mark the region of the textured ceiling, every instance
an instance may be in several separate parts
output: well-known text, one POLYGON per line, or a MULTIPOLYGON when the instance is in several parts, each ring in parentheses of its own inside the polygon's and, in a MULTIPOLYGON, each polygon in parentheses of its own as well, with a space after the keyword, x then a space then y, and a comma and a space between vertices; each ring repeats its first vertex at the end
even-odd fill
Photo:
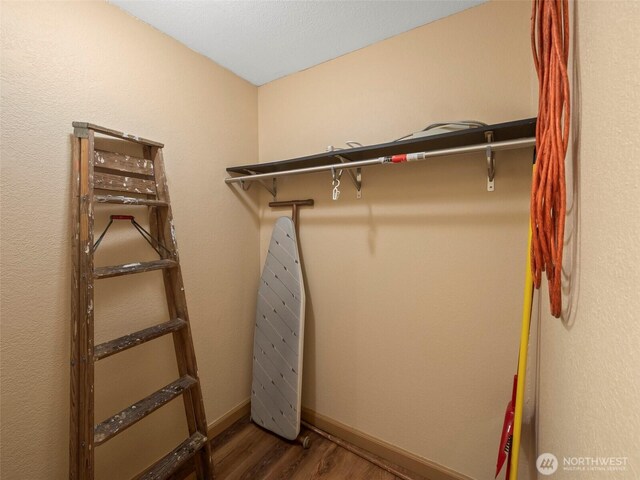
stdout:
POLYGON ((321 1, 317 0, 295 1, 251 1, 111 0, 112 3, 174 38, 256 85, 260 85, 292 73, 305 69, 384 39, 482 3, 487 0, 355 1, 321 1))

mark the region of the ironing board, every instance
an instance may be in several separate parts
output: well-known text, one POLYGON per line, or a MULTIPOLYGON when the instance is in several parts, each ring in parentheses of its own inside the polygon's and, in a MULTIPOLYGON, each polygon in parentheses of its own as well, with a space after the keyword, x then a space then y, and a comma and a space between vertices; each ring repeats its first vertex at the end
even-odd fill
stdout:
POLYGON ((252 394, 251 401, 251 418, 257 424, 289 440, 295 440, 300 431, 301 389, 305 309, 305 299, 304 286, 294 222, 288 217, 279 217, 275 224, 261 278, 258 293, 254 338, 252 394))

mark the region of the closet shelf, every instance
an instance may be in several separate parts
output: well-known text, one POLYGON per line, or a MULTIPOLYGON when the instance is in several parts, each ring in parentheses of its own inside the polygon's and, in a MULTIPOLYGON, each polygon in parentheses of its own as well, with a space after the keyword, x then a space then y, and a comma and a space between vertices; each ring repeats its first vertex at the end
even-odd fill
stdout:
POLYGON ((530 147, 535 145, 536 117, 453 132, 374 145, 329 151, 313 155, 291 159, 271 162, 227 167, 226 172, 235 175, 225 179, 226 184, 241 183, 274 179, 273 189, 264 184, 275 197, 275 178, 283 176, 331 171, 335 177, 337 171, 347 169, 359 193, 360 187, 359 171, 361 167, 379 164, 388 164, 422 160, 433 157, 468 153, 481 151, 486 153, 488 173, 488 190, 493 190, 493 151, 530 147), (357 174, 353 173, 350 169, 357 169, 357 174))

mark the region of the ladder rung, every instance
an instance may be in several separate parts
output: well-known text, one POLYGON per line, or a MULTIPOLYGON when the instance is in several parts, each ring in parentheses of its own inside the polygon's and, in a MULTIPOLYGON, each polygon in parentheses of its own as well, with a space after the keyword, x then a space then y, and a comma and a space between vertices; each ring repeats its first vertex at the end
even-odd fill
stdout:
POLYGON ((146 199, 133 197, 129 197, 120 195, 94 195, 94 201, 97 203, 109 203, 127 205, 144 205, 149 206, 164 207, 168 206, 168 203, 163 201, 151 199, 146 199))
POLYGON ((94 360, 99 360, 141 344, 178 330, 186 325, 186 322, 180 318, 178 318, 132 333, 110 341, 97 345, 94 350, 94 360))
POLYGON ((195 433, 151 467, 151 468, 138 478, 138 480, 164 480, 169 478, 183 464, 192 457, 199 450, 205 445, 208 440, 203 434, 196 432, 195 433))
POLYGON ((149 179, 110 173, 96 169, 93 176, 93 185, 95 189, 116 191, 131 194, 137 193, 141 194, 156 195, 157 189, 155 181, 149 179))
POLYGON ((146 262, 139 262, 113 266, 99 267, 94 269, 94 278, 99 279, 131 274, 140 273, 162 269, 166 269, 175 267, 179 264, 175 261, 167 259, 146 262))
POLYGON ((98 446, 120 433, 154 411, 175 398, 189 388, 196 384, 197 381, 192 377, 186 375, 132 405, 94 427, 94 445, 98 446))
POLYGON ((152 159, 146 159, 114 152, 95 149, 94 152, 93 162, 96 169, 106 169, 121 172, 126 175, 140 175, 153 178, 154 174, 154 165, 152 159))

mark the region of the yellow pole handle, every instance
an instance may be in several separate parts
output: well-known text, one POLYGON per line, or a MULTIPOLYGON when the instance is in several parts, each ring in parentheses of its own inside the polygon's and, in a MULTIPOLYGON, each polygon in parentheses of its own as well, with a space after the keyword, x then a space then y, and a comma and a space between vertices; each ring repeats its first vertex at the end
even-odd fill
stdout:
POLYGON ((514 424, 511 452, 510 473, 509 480, 517 480, 518 476, 518 465, 521 437, 524 397, 524 392, 526 373, 528 348, 529 340, 533 293, 533 282, 531 266, 531 243, 532 233, 530 220, 529 225, 524 295, 522 315, 522 323, 519 352, 517 385, 514 424))

